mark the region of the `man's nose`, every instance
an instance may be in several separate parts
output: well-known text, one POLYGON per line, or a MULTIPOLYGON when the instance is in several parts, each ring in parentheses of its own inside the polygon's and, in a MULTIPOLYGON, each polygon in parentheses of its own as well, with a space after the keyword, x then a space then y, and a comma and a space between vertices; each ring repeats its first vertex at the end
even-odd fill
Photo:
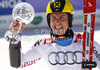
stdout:
POLYGON ((55 22, 57 24, 59 24, 60 23, 60 19, 56 19, 55 22))

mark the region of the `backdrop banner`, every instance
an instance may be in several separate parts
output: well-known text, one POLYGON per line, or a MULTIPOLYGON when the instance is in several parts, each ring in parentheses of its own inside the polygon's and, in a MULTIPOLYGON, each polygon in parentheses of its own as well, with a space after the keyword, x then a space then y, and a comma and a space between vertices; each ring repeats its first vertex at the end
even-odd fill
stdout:
MULTIPOLYGON (((26 24, 26 28, 35 27, 40 27, 38 28, 43 27, 47 27, 47 25, 48 27, 46 18, 46 14, 45 10, 46 12, 46 7, 48 3, 50 0, 0 0, 0 29, 8 29, 10 24, 13 20, 12 15, 12 10, 14 6, 18 3, 23 2, 28 2, 29 3, 34 7, 35 11, 35 17, 31 23, 27 25, 26 24)), ((69 0, 71 1, 73 5, 75 10, 74 17, 73 25, 82 25, 83 23, 83 0, 76 0, 78 1, 74 0, 69 0)), ((100 1, 100 0, 97 0, 97 4, 96 19, 96 24, 98 24, 99 23, 100 25, 100 3, 99 5, 100 1)))

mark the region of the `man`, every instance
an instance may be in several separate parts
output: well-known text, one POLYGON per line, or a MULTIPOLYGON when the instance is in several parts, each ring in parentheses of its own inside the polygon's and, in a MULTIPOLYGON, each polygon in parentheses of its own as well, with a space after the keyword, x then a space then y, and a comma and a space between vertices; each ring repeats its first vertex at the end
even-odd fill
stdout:
MULTIPOLYGON (((10 55, 10 62, 12 67, 25 67, 30 65, 36 63, 39 59, 44 58, 48 65, 50 69, 51 70, 81 70, 82 54, 82 47, 83 49, 82 42, 83 36, 81 34, 73 32, 71 29, 72 28, 72 24, 74 12, 74 9, 72 3, 71 4, 70 0, 50 0, 50 2, 48 4, 46 13, 47 17, 48 24, 51 30, 50 34, 51 38, 46 38, 38 41, 33 45, 31 49, 26 52, 28 53, 23 54, 21 51, 21 42, 20 42, 17 44, 10 44, 10 49, 9 47, 10 55)), ((93 60, 97 62, 97 66, 100 70, 100 60, 99 55, 98 55, 100 51, 100 47, 98 43, 94 42, 94 49, 93 60)), ((19 26, 17 20, 14 20, 12 24, 11 22, 10 29, 15 28, 15 27, 19 26)), ((25 25, 24 22, 20 31, 20 33, 21 33, 25 25)))

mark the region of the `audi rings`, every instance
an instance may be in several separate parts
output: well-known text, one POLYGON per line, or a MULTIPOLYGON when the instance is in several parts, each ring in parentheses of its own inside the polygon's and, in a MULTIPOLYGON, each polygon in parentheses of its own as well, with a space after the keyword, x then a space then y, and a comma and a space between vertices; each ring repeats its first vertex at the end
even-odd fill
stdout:
POLYGON ((72 65, 76 63, 77 64, 81 64, 82 62, 82 60, 79 61, 78 58, 80 58, 82 56, 82 52, 80 51, 76 51, 74 52, 70 51, 64 52, 60 51, 58 52, 51 52, 48 56, 48 62, 52 65, 58 65, 56 64, 62 65, 67 64, 72 65), (78 54, 79 56, 80 57, 77 56, 78 54))

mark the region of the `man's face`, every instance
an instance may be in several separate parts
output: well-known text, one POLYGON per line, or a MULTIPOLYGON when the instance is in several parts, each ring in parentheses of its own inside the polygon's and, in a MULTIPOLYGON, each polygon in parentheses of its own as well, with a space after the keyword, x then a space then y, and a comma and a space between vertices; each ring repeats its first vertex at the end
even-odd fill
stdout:
POLYGON ((50 15, 50 25, 55 34, 60 35, 64 35, 68 28, 68 15, 65 13, 54 13, 50 15))

